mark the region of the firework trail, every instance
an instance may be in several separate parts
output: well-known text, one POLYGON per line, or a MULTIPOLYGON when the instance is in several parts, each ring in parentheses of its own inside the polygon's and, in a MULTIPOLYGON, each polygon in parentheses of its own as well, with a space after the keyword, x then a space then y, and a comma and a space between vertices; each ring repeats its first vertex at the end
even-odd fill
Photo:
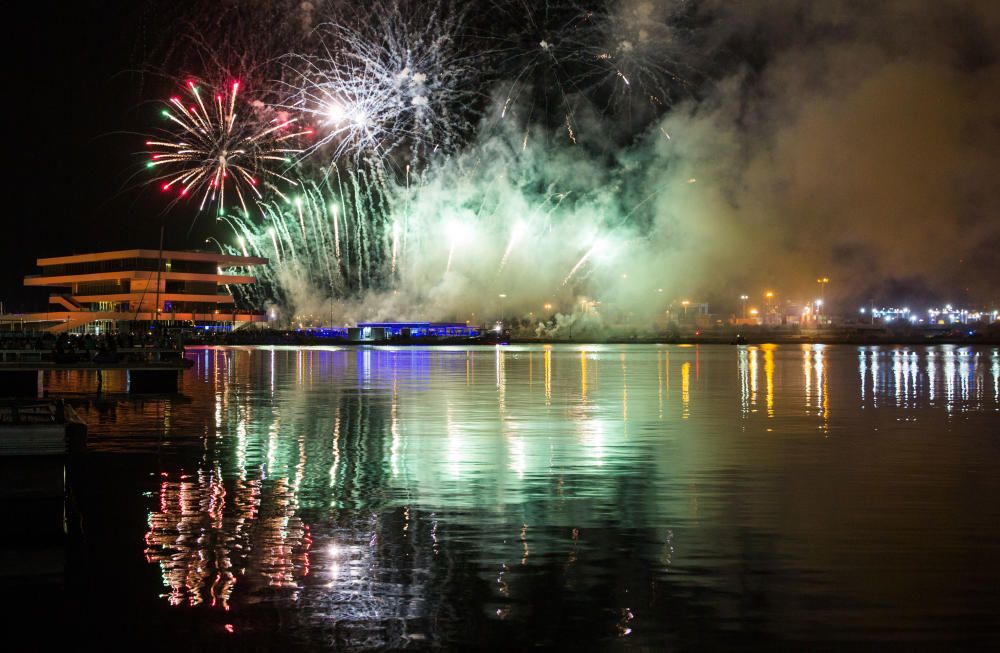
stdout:
POLYGON ((436 176, 433 189, 418 189, 413 208, 395 184, 384 185, 367 167, 330 170, 322 180, 297 179, 297 191, 284 200, 259 202, 257 212, 249 216, 236 212, 218 218, 231 232, 220 240, 224 252, 269 258, 269 265, 256 269, 258 284, 233 288, 250 304, 258 306, 273 302, 295 314, 319 315, 321 323, 329 323, 330 307, 336 303, 340 317, 379 313, 383 317, 422 314, 426 297, 450 289, 468 293, 475 310, 486 314, 497 307, 484 305, 499 292, 509 293, 514 306, 530 305, 535 311, 544 301, 572 307, 578 294, 594 284, 585 280, 585 273, 607 277, 612 245, 625 235, 622 230, 600 226, 600 211, 592 211, 591 200, 573 192, 538 191, 529 185, 518 190, 508 179, 499 178, 502 189, 488 183, 463 185, 450 200, 439 201, 450 189, 436 176), (569 196, 579 196, 578 204, 567 206, 569 196))
POLYGON ((504 252, 498 268, 498 273, 502 272, 511 254, 515 247, 525 235, 527 231, 527 226, 523 221, 518 221, 513 225, 507 247, 504 252))
POLYGON ((247 198, 264 199, 260 187, 279 181, 294 185, 294 181, 274 169, 278 163, 289 164, 291 156, 301 151, 295 144, 299 138, 309 134, 312 130, 295 130, 297 119, 278 116, 262 122, 252 111, 238 102, 239 82, 233 82, 226 92, 205 92, 192 80, 186 86, 190 97, 187 103, 179 96, 170 97, 161 113, 169 125, 161 140, 153 139, 146 141, 151 158, 146 166, 160 173, 154 178, 165 193, 176 189, 181 197, 201 195, 199 211, 210 202, 217 202, 219 214, 224 214, 227 188, 235 193, 244 212, 248 213, 247 198))
POLYGON ((560 287, 566 286, 573 277, 584 264, 596 253, 602 250, 605 246, 605 244, 602 240, 598 239, 590 246, 586 252, 571 269, 567 275, 563 280, 560 287))
POLYGON ((365 170, 341 171, 335 168, 320 181, 296 179, 297 192, 279 200, 257 202, 260 220, 248 215, 230 214, 218 218, 231 229, 239 247, 228 246, 225 251, 267 257, 271 262, 263 271, 257 288, 240 289, 251 294, 254 301, 278 300, 288 306, 303 298, 290 296, 290 289, 309 289, 332 296, 352 296, 367 290, 385 288, 391 279, 390 254, 400 255, 397 240, 386 236, 390 231, 391 198, 383 190, 380 181, 365 170))

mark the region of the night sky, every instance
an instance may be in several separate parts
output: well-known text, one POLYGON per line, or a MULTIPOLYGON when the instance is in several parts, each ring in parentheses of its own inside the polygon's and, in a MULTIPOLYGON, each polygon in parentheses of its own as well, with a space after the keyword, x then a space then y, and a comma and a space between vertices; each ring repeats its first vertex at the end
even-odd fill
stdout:
POLYGON ((6 191, 5 237, 0 238, 0 299, 8 310, 43 308, 48 289, 23 289, 22 276, 36 272, 36 258, 111 248, 157 247, 160 224, 166 215, 171 221, 165 237, 167 246, 190 248, 203 241, 210 224, 197 224, 189 237, 190 216, 163 213, 163 199, 141 184, 141 131, 157 108, 148 101, 159 97, 166 85, 161 79, 141 73, 147 43, 160 44, 161 35, 149 39, 144 31, 153 28, 155 7, 149 3, 41 3, 7 31, 5 59, 17 63, 11 67, 10 89, 19 89, 7 97, 9 176, 6 191))

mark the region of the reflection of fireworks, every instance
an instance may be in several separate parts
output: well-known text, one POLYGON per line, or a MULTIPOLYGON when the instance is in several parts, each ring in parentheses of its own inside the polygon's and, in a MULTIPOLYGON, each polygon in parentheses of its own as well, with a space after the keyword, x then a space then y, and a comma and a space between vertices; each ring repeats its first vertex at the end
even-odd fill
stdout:
POLYGON ((218 467, 173 482, 164 479, 160 487, 160 509, 149 514, 149 530, 145 537, 147 562, 160 564, 164 584, 170 591, 165 597, 171 605, 198 605, 203 603, 228 610, 236 583, 248 572, 263 579, 271 587, 294 587, 297 579, 309 573, 309 529, 296 515, 295 497, 284 478, 265 485, 261 481, 236 479, 227 490, 218 467))
POLYGON ((145 144, 152 149, 152 157, 147 166, 154 169, 161 167, 165 170, 157 179, 165 192, 176 188, 181 196, 202 194, 199 210, 210 200, 218 202, 220 214, 224 209, 227 185, 234 190, 245 212, 247 211, 245 191, 249 190, 258 198, 262 197, 259 187, 269 176, 293 183, 281 174, 269 168, 277 162, 289 162, 288 155, 301 151, 292 146, 296 138, 310 132, 290 130, 296 119, 279 116, 267 121, 258 120, 252 113, 247 117, 238 113, 237 97, 240 84, 233 81, 228 93, 215 93, 207 102, 195 81, 189 81, 187 87, 192 100, 187 104, 178 96, 171 97, 163 111, 164 118, 172 123, 167 140, 149 140, 145 144))
POLYGON ((408 145, 412 155, 418 158, 438 149, 454 149, 459 135, 470 127, 462 116, 474 94, 472 57, 461 53, 459 41, 463 25, 463 13, 454 11, 444 2, 403 2, 382 0, 323 25, 324 55, 317 57, 301 57, 300 79, 289 103, 290 108, 313 115, 323 130, 315 147, 332 144, 334 157, 347 154, 357 157, 370 154, 381 157, 408 145))

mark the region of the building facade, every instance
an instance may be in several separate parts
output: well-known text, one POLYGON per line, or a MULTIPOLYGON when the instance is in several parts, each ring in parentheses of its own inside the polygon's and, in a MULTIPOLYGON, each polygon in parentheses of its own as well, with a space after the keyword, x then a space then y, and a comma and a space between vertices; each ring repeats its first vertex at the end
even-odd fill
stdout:
POLYGON ((144 330, 153 325, 164 327, 197 327, 228 330, 267 319, 265 314, 237 309, 231 290, 233 285, 254 283, 256 278, 242 271, 267 263, 267 259, 202 252, 134 249, 38 259, 42 273, 25 277, 25 286, 51 288, 48 312, 6 317, 20 321, 23 330, 58 332, 100 333, 144 330))

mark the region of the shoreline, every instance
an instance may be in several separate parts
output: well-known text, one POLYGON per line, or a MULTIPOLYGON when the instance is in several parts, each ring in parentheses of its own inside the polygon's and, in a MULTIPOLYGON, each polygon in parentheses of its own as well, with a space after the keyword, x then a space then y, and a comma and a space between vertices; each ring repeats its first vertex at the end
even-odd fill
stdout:
POLYGON ((424 347, 484 345, 619 345, 626 344, 649 345, 727 345, 731 346, 788 345, 914 346, 952 345, 967 346, 1000 346, 1000 334, 992 334, 961 337, 929 337, 899 334, 894 336, 882 334, 878 338, 871 335, 767 334, 740 337, 730 334, 666 337, 604 338, 584 338, 576 339, 512 337, 506 338, 397 339, 378 341, 352 341, 340 338, 327 338, 301 334, 249 339, 226 337, 216 338, 202 342, 186 342, 186 347, 211 346, 325 346, 424 347))

